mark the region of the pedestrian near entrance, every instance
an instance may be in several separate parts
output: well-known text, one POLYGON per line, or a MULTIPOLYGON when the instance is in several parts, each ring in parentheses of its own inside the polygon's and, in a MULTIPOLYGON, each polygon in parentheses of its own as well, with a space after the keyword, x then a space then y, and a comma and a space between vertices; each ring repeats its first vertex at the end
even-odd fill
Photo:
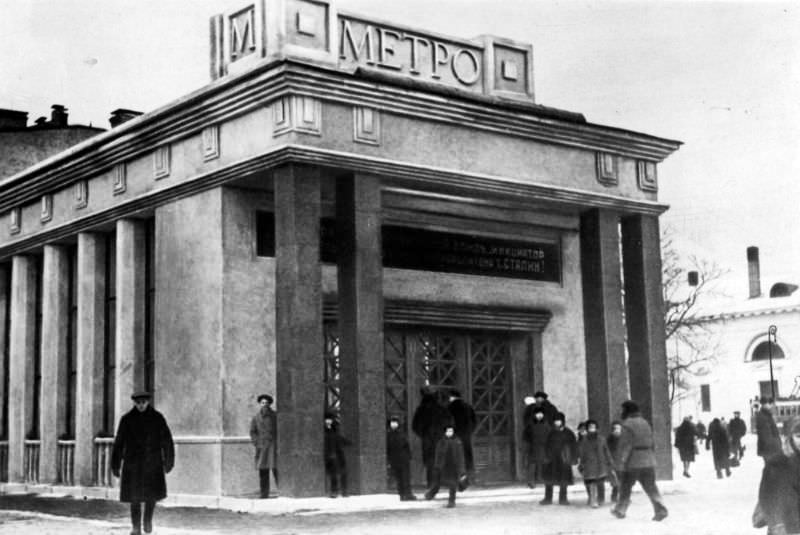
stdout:
POLYGON ((544 410, 540 407, 534 407, 532 414, 532 421, 526 421, 523 433, 523 439, 527 447, 527 478, 529 487, 533 489, 536 485, 544 482, 543 475, 543 469, 547 461, 546 448, 547 438, 550 432, 551 428, 550 424, 544 419, 544 410))
POLYGON ((623 428, 619 444, 620 496, 618 502, 611 512, 618 518, 625 518, 630 502, 632 487, 638 481, 648 496, 654 509, 653 521, 660 521, 667 517, 668 513, 655 481, 655 470, 656 464, 653 434, 651 426, 640 414, 638 405, 633 401, 629 400, 622 403, 622 424, 623 428))
POLYGON ((579 468, 587 485, 590 507, 597 508, 605 503, 605 479, 613 477, 613 460, 604 437, 599 435, 597 421, 590 419, 585 422, 586 426, 586 433, 583 439, 578 443, 579 468))
POLYGON ((387 452, 387 457, 392 474, 395 479, 399 496, 401 501, 417 500, 411 490, 410 477, 410 470, 409 466, 411 457, 411 452, 409 442, 405 432, 400 429, 400 419, 396 416, 391 416, 389 422, 389 427, 386 440, 387 452))
POLYGON ((763 457, 765 464, 771 456, 781 453, 782 449, 780 435, 772 413, 774 406, 774 402, 773 398, 761 397, 761 406, 756 415, 757 449, 757 455, 763 457))
POLYGON ((708 437, 706 441, 706 450, 712 449, 715 470, 718 479, 722 479, 722 472, 725 472, 726 478, 731 475, 729 463, 730 449, 730 440, 726 429, 719 418, 714 418, 709 425, 708 432, 708 437))
POLYGON ((329 485, 329 496, 335 499, 340 492, 342 497, 348 497, 347 482, 347 470, 344 451, 344 447, 349 446, 351 442, 340 435, 338 429, 338 423, 333 413, 326 412, 324 416, 324 450, 325 470, 329 485))
POLYGON ((441 485, 447 486, 449 492, 447 508, 455 507, 456 493, 460 484, 464 485, 466 478, 466 469, 463 446, 455 433, 453 424, 447 424, 444 431, 444 435, 438 442, 436 447, 434 464, 436 472, 434 484, 425 494, 426 500, 432 500, 436 495, 441 485))
POLYGON ((564 414, 559 412, 554 417, 554 423, 546 442, 546 454, 548 461, 543 470, 545 485, 545 497, 539 504, 546 505, 552 504, 554 486, 559 486, 559 504, 568 506, 567 487, 573 483, 572 465, 577 463, 577 442, 574 432, 566 427, 564 414))
POLYGON ((451 389, 449 395, 449 402, 448 409, 453 421, 455 434, 462 443, 464 450, 464 456, 467 473, 472 477, 474 474, 474 464, 472 442, 472 437, 477 421, 475 412, 472 406, 465 402, 461 397, 460 391, 456 389, 451 389))
POLYGON ((442 402, 440 394, 433 388, 427 386, 420 389, 421 401, 413 416, 412 425, 413 432, 421 439, 423 463, 426 469, 426 484, 429 489, 434 484, 434 466, 436 445, 443 435, 445 425, 449 422, 451 417, 449 412, 442 402))
POLYGON ((745 422, 740 418, 740 411, 734 411, 734 416, 731 420, 728 428, 731 441, 731 452, 734 459, 738 462, 742 457, 746 447, 741 444, 742 438, 747 434, 747 427, 745 422))
POLYGON ((151 393, 137 390, 131 397, 135 406, 120 419, 112 450, 111 469, 114 476, 120 478, 119 501, 130 503, 130 508, 132 527, 131 535, 140 535, 143 529, 146 534, 152 532, 152 521, 156 502, 167 497, 165 474, 170 472, 174 465, 174 446, 170 430, 163 415, 151 406, 151 393), (144 518, 142 519, 142 503, 144 503, 144 518))
POLYGON ((611 423, 611 430, 607 438, 607 445, 613 461, 612 467, 613 467, 612 473, 614 474, 610 481, 612 490, 611 497, 611 501, 615 504, 617 503, 619 496, 619 468, 621 464, 619 460, 619 440, 622 433, 622 423, 616 420, 611 423))
POLYGON ((270 472, 271 470, 277 485, 278 477, 275 456, 277 437, 277 427, 276 412, 272 409, 273 397, 267 394, 261 394, 257 398, 260 410, 252 417, 250 428, 250 437, 255 449, 255 467, 259 474, 260 490, 260 498, 265 499, 270 498, 270 472))
POLYGON ((558 408, 548 400, 548 394, 542 391, 538 391, 534 394, 535 406, 537 407, 541 407, 544 413, 546 421, 552 426, 556 415, 559 413, 558 408))
POLYGON ((686 416, 678 427, 675 432, 675 441, 674 446, 678 449, 681 460, 683 464, 683 476, 687 478, 691 477, 689 470, 690 464, 695 461, 695 450, 697 446, 695 441, 696 433, 696 429, 691 420, 691 416, 686 416))
POLYGON ((754 516, 754 527, 767 527, 770 535, 800 534, 800 419, 794 417, 784 425, 784 444, 781 453, 777 453, 766 460, 759 488, 759 502, 756 510, 759 514, 754 516))

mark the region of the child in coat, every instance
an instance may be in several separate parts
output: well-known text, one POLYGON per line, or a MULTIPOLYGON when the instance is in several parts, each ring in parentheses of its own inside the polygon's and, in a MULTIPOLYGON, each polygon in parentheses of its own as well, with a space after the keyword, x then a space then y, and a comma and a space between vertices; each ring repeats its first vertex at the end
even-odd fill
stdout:
POLYGON ((389 421, 389 429, 387 433, 386 443, 387 447, 387 456, 392 474, 396 481, 398 493, 401 501, 416 500, 416 496, 412 493, 410 483, 410 471, 409 466, 411 455, 409 442, 405 433, 400 429, 398 417, 392 416, 389 421))
POLYGON ((579 441, 579 467, 588 490, 590 507, 597 508, 605 502, 605 480, 613 470, 613 460, 605 439, 597 433, 597 421, 591 419, 586 421, 586 433, 583 439, 579 441))
POLYGON ((611 431, 606 439, 608 448, 613 462, 612 467, 611 476, 609 480, 612 489, 611 498, 612 503, 616 504, 619 496, 619 479, 617 476, 617 471, 619 466, 618 453, 619 448, 618 447, 619 439, 622 433, 622 423, 616 420, 611 423, 611 431))
POLYGON ((455 436, 453 424, 446 424, 444 437, 440 439, 436 446, 434 464, 436 474, 434 484, 425 494, 426 501, 434 498, 442 484, 449 488, 449 499, 446 507, 450 508, 455 507, 455 499, 459 484, 464 484, 466 477, 466 469, 462 444, 459 438, 455 436))

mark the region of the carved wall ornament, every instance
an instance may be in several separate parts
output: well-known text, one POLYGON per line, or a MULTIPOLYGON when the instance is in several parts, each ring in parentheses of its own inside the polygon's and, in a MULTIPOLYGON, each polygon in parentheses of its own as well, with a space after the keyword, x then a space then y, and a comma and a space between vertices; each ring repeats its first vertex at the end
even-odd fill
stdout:
POLYGON ((169 176, 170 172, 170 145, 163 145, 157 148, 156 148, 153 154, 153 162, 154 178, 157 180, 169 176))
POLYGON ((637 163, 637 177, 639 188, 644 191, 654 192, 658 191, 657 174, 657 170, 656 163, 651 161, 639 160, 637 163))
POLYGON ((113 194, 117 195, 121 194, 125 192, 127 188, 126 163, 121 163, 114 166, 113 171, 114 182, 113 185, 113 194))
POLYGON ((317 135, 321 135, 321 101, 316 98, 299 95, 294 95, 279 98, 272 103, 273 113, 273 136, 278 136, 290 132, 296 132, 317 135))
POLYGON ((46 223, 52 220, 53 214, 53 194, 44 194, 41 198, 41 210, 40 219, 42 223, 46 223))
POLYGON ((212 125, 203 129, 202 134, 202 143, 203 157, 204 161, 209 161, 218 158, 220 154, 219 137, 219 125, 212 125))
POLYGON ((353 108, 354 122, 354 141, 367 144, 376 145, 380 145, 380 112, 374 108, 362 106, 356 106, 353 108))
POLYGON ((598 182, 606 186, 614 186, 618 184, 618 157, 613 154, 605 152, 596 152, 596 172, 598 182))
POLYGON ((88 207, 88 180, 85 179, 77 181, 74 186, 75 204, 75 209, 82 209, 88 207))
POLYGON ((9 232, 11 235, 20 233, 21 229, 21 207, 15 207, 10 210, 9 215, 9 232))

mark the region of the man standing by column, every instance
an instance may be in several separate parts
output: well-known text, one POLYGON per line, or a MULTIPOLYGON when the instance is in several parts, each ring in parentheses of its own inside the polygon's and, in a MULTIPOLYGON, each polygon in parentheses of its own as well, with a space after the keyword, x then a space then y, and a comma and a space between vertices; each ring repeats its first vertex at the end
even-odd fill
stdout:
POLYGON ((114 476, 119 478, 121 467, 120 502, 130 502, 132 526, 131 535, 140 535, 142 527, 142 513, 141 504, 144 503, 144 517, 143 526, 145 534, 152 532, 152 519, 156 502, 167 497, 165 474, 170 472, 174 464, 174 446, 170 430, 162 414, 150 406, 151 393, 137 390, 131 397, 136 407, 121 417, 112 450, 111 467, 114 476))
POLYGON ((651 426, 640 414, 638 405, 634 401, 628 400, 622 404, 623 431, 619 443, 619 452, 620 492, 619 501, 611 512, 619 519, 625 518, 627 509, 629 505, 632 488, 636 481, 640 483, 650 499, 655 513, 653 520, 660 521, 667 517, 668 513, 655 481, 655 472, 656 462, 654 448, 653 432, 651 426))
POLYGON ((761 407, 756 415, 757 449, 757 454, 763 458, 765 463, 774 455, 782 453, 782 444, 779 432, 771 411, 774 407, 774 399, 762 396, 761 401, 761 407))
POLYGON ((265 499, 270 498, 270 471, 271 469, 277 485, 278 477, 275 459, 277 422, 275 411, 271 408, 273 401, 272 395, 262 394, 256 397, 260 407, 258 412, 252 417, 250 428, 250 436, 255 449, 255 467, 259 474, 260 488, 260 498, 265 499))

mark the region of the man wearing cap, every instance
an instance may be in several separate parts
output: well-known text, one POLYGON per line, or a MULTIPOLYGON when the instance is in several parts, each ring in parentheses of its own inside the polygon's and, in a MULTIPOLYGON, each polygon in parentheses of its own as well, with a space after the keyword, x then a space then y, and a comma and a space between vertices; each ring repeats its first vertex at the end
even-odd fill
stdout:
POLYGON ((152 532, 152 519, 156 502, 167 497, 165 474, 170 472, 174 464, 174 447, 171 433, 164 417, 150 405, 151 393, 137 390, 131 397, 135 406, 120 419, 112 450, 111 465, 112 472, 115 477, 120 477, 120 501, 130 503, 132 527, 131 535, 141 535, 142 525, 145 533, 152 532), (144 519, 142 523, 142 503, 144 503, 144 519))
POLYGON ((272 408, 273 398, 267 394, 262 394, 257 397, 259 411, 252 417, 250 428, 250 436, 255 449, 255 467, 259 474, 260 488, 260 499, 270 498, 270 471, 271 469, 277 485, 278 477, 275 460, 277 421, 275 412, 272 408))
POLYGON ((739 461, 743 455, 745 448, 741 443, 742 438, 746 435, 747 427, 744 421, 740 416, 740 411, 734 411, 734 416, 729 423, 728 427, 728 431, 731 441, 731 450, 736 461, 739 461))
MULTIPOLYGON (((548 400, 548 394, 542 391, 537 391, 534 395, 535 402, 532 408, 540 407, 548 424, 553 425, 555 417, 559 412, 558 408, 548 400)), ((531 416, 533 413, 533 409, 531 409, 531 416)))
POLYGON ((762 457, 766 463, 771 456, 782 453, 782 445, 780 435, 772 414, 772 410, 774 407, 774 399, 762 396, 761 401, 761 407, 756 414, 757 450, 757 455, 762 457))
POLYGON ((655 473, 656 461, 654 450, 654 440, 651 426, 640 414, 638 405, 633 401, 629 400, 622 403, 622 424, 623 428, 618 447, 617 469, 620 474, 620 489, 619 500, 611 512, 618 518, 625 518, 627 509, 629 505, 633 485, 638 481, 648 496, 654 509, 653 521, 660 521, 667 517, 668 513, 655 481, 655 473))

